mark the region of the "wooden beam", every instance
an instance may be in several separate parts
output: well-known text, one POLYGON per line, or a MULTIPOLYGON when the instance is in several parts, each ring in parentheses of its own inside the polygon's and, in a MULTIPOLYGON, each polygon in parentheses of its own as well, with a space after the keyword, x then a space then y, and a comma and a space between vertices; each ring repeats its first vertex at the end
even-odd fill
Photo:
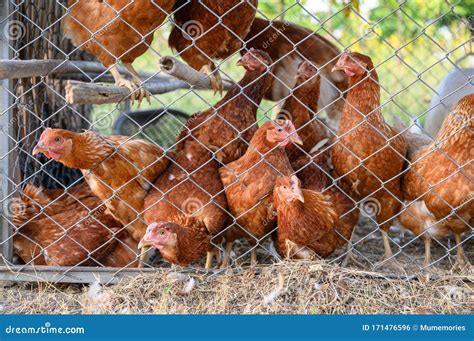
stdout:
MULTIPOLYGON (((180 79, 197 88, 210 89, 212 88, 210 80, 208 76, 198 71, 178 60, 177 58, 169 56, 165 56, 160 59, 160 66, 162 71, 167 74, 176 78, 180 79)), ((223 86, 226 91, 233 83, 229 80, 223 79, 223 86)))
MULTIPOLYGON (((128 98, 132 94, 128 88, 121 86, 117 86, 109 84, 91 83, 69 80, 66 86, 66 101, 70 104, 95 104, 118 103, 128 98)), ((190 88, 188 84, 180 80, 166 80, 168 81, 146 83, 147 90, 152 94, 160 94, 170 92, 179 89, 185 89, 190 88)))
MULTIPOLYGON (((88 61, 49 60, 40 60, 36 59, 28 60, 0 60, 0 79, 11 79, 37 77, 50 75, 67 74, 78 74, 82 73, 91 74, 99 74, 108 73, 106 68, 100 63, 88 61)), ((150 73, 140 73, 141 79, 155 78, 156 76, 150 73)), ((118 68, 121 73, 125 75, 129 75, 128 71, 120 65, 118 68)))
MULTIPOLYGON (((65 98, 68 104, 95 104, 118 103, 128 98, 131 94, 128 88, 107 84, 84 82, 77 81, 77 79, 86 80, 88 75, 95 80, 112 80, 106 68, 100 63, 88 61, 44 60, 5 60, 0 60, 0 79, 9 79, 48 76, 56 76, 60 79, 73 78, 67 81, 65 98)), ((145 85, 151 94, 160 94, 181 89, 187 89, 191 87, 199 89, 212 89, 209 76, 197 71, 173 57, 168 56, 160 59, 160 67, 165 76, 148 73, 139 73, 140 78, 146 81, 145 85)), ((228 80, 223 80, 224 89, 228 89, 233 83, 228 80)), ((125 75, 130 75, 123 67, 119 67, 119 71, 125 75)))

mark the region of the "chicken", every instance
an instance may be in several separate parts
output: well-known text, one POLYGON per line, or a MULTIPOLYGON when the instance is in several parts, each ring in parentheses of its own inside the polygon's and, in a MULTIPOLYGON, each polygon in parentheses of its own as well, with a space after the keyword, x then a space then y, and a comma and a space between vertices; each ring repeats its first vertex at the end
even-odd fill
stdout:
POLYGON ((268 67, 272 62, 266 53, 252 49, 236 63, 243 66, 246 71, 244 76, 239 83, 231 87, 222 100, 206 111, 194 114, 188 121, 177 140, 180 142, 177 147, 177 151, 183 148, 185 141, 192 139, 196 139, 215 153, 217 159, 225 165, 241 157, 248 147, 248 143, 257 129, 256 120, 257 110, 265 92, 271 84, 272 80, 268 67))
POLYGON ((407 201, 413 202, 407 211, 403 212, 400 218, 400 222, 416 234, 423 234, 425 241, 425 264, 429 265, 431 257, 430 244, 431 237, 442 238, 450 232, 454 233, 457 249, 456 266, 460 268, 471 267, 463 252, 461 233, 471 230, 474 223, 473 215, 474 211, 474 203, 472 199, 474 191, 474 185, 472 180, 474 176, 474 168, 472 161, 474 154, 474 140, 472 134, 474 127, 474 93, 464 97, 459 101, 445 119, 434 141, 414 154, 410 160, 410 167, 403 179, 403 192, 407 201))
POLYGON ((275 80, 272 86, 265 95, 266 99, 277 101, 287 97, 294 87, 297 69, 301 62, 307 60, 321 69, 321 96, 316 101, 320 109, 327 109, 332 126, 336 127, 336 122, 344 104, 341 94, 347 90, 347 80, 342 72, 330 73, 331 69, 334 65, 340 52, 334 45, 324 38, 310 30, 292 23, 278 20, 272 21, 256 18, 251 26, 249 34, 245 38, 247 48, 253 48, 260 49, 268 53, 275 62, 274 70, 275 80))
MULTIPOLYGON (((296 175, 294 178, 282 178, 279 183, 284 185, 290 191, 293 187, 294 193, 301 192, 310 195, 311 205, 305 200, 303 204, 296 201, 288 202, 284 200, 286 194, 290 194, 287 190, 283 190, 280 196, 274 193, 274 201, 279 201, 278 224, 277 240, 283 249, 282 256, 293 254, 292 249, 283 248, 286 244, 285 239, 292 235, 292 229, 300 224, 307 226, 304 222, 307 218, 310 221, 321 221, 318 228, 326 226, 332 237, 323 238, 313 237, 313 242, 308 240, 303 244, 319 255, 324 257, 330 254, 337 248, 351 240, 351 236, 359 218, 359 212, 353 200, 339 188, 332 178, 333 177, 330 162, 330 151, 324 144, 320 144, 307 155, 302 155, 291 163, 296 175), (312 206, 328 205, 328 212, 334 212, 335 216, 334 223, 331 225, 332 213, 325 215, 326 211, 314 210, 312 206), (298 206, 304 211, 309 210, 308 214, 295 214, 298 206), (312 246, 312 242, 317 243, 312 246)), ((303 252, 305 256, 310 256, 312 252, 303 252)), ((348 244, 349 251, 353 244, 348 244)))
POLYGON ((390 245, 390 241, 387 232, 400 208, 402 200, 401 184, 400 175, 404 165, 407 148, 405 139, 384 121, 380 108, 380 88, 376 71, 370 57, 357 53, 345 53, 340 58, 335 66, 335 70, 343 70, 349 78, 349 89, 339 125, 338 139, 332 150, 332 160, 336 176, 340 178, 341 185, 345 192, 360 204, 365 214, 375 218, 382 233, 384 248, 384 261, 389 261, 396 265, 390 245))
MULTIPOLYGON (((13 222, 16 227, 13 243, 15 252, 26 264, 58 266, 93 265, 101 265, 101 259, 116 248, 117 242, 112 234, 120 232, 121 224, 108 214, 100 200, 87 191, 85 186, 79 185, 72 189, 70 193, 66 193, 53 200, 40 188, 27 184, 20 197, 16 199, 13 205, 13 222)), ((134 257, 121 266, 130 265, 136 259, 134 257)))
POLYGON ((138 264, 137 260, 137 256, 139 253, 138 242, 131 237, 130 233, 126 230, 122 230, 116 234, 115 239, 118 241, 113 249, 98 260, 101 266, 108 267, 117 267, 121 268, 128 267, 137 267, 138 264))
POLYGON ((221 181, 219 177, 217 161, 213 159, 210 151, 193 139, 187 139, 184 148, 177 152, 171 165, 155 182, 153 188, 145 199, 145 209, 144 218, 149 225, 147 231, 140 245, 153 246, 158 249, 165 260, 171 263, 182 265, 187 265, 202 258, 206 251, 208 251, 206 266, 207 270, 211 267, 214 251, 210 243, 211 237, 217 234, 223 227, 227 217, 226 211, 226 201, 221 181), (157 236, 163 237, 162 242, 155 240, 157 236))
POLYGON ((169 161, 163 154, 163 150, 153 143, 141 139, 122 136, 112 136, 104 137, 92 131, 77 133, 65 130, 47 128, 42 134, 39 141, 33 151, 33 155, 40 153, 61 163, 68 167, 80 169, 94 194, 103 201, 111 214, 126 227, 134 240, 138 242, 144 236, 147 226, 142 220, 140 216, 144 208, 144 200, 153 182, 168 166, 169 161))
POLYGON ((436 136, 447 114, 458 101, 466 95, 474 93, 474 83, 471 81, 474 76, 474 67, 462 68, 457 64, 440 83, 434 92, 429 106, 429 110, 425 118, 424 131, 434 138, 436 136))
POLYGON ((214 91, 222 91, 222 81, 214 63, 215 60, 227 58, 240 49, 244 38, 247 34, 255 17, 258 0, 223 0, 219 1, 207 0, 177 0, 174 9, 174 26, 170 34, 168 41, 170 47, 178 52, 183 60, 187 62, 190 66, 209 75, 214 91))
MULTIPOLYGON (((232 243, 239 238, 245 238, 254 245, 271 232, 277 219, 274 211, 272 194, 277 176, 289 176, 293 171, 286 155, 285 148, 290 142, 302 143, 300 138, 296 132, 293 124, 288 120, 278 120, 274 122, 265 122, 257 131, 251 140, 250 145, 245 154, 239 159, 223 167, 219 170, 224 187, 230 212, 236 220, 236 224, 225 231, 225 238, 227 243, 225 255, 222 266, 227 266, 232 243)), ((256 263, 256 256, 255 249, 251 250, 251 262, 252 268, 256 263)))
POLYGON ((354 206, 345 198, 344 194, 337 191, 327 191, 304 189, 297 177, 294 175, 290 177, 281 177, 277 179, 274 191, 274 202, 277 212, 278 226, 276 248, 282 256, 290 258, 307 259, 314 258, 314 253, 322 257, 327 257, 338 247, 344 244, 350 239, 352 231, 358 220, 358 214, 354 210, 354 206))
POLYGON ((438 240, 443 238, 449 234, 449 228, 444 224, 438 224, 436 219, 427 208, 425 203, 423 200, 419 200, 412 203, 406 202, 406 206, 402 211, 398 217, 398 220, 401 225, 412 232, 416 235, 421 237, 425 245, 424 267, 428 267, 431 262, 431 248, 432 238, 438 239, 438 240))
POLYGON ((290 163, 303 155, 305 155, 322 140, 330 138, 330 133, 326 127, 316 116, 318 109, 317 105, 320 92, 320 77, 316 68, 312 66, 310 62, 302 62, 299 67, 297 73, 297 80, 292 95, 287 98, 278 117, 290 119, 294 124, 303 142, 303 146, 300 147, 294 144, 287 146, 287 153, 290 163))
POLYGON ((125 86, 130 89, 133 98, 141 102, 145 96, 149 102, 149 95, 136 71, 132 65, 135 59, 145 53, 152 43, 154 31, 159 28, 173 7, 175 0, 136 0, 132 1, 126 0, 109 0, 103 1, 81 0, 68 0, 68 10, 63 22, 65 35, 69 37, 74 45, 97 57, 102 64, 110 70, 116 85, 125 86), (115 64, 120 60, 132 76, 134 80, 127 80, 120 73, 115 64))

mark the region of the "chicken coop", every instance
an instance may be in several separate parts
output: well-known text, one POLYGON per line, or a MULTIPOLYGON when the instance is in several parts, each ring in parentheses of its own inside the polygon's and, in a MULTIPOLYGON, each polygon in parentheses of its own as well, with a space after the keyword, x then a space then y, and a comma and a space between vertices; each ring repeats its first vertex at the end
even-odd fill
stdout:
POLYGON ((0 0, 0 77, 2 82, 0 120, 0 280, 87 283, 98 280, 110 284, 124 277, 169 268, 218 276, 224 271, 255 271, 270 264, 304 261, 369 270, 387 277, 410 279, 427 272, 440 276, 455 272, 468 277, 474 257, 473 245, 474 141, 472 134, 474 110, 474 3, 470 0, 403 1, 361 0, 294 1, 284 0, 162 0, 94 1, 72 0, 0 0))

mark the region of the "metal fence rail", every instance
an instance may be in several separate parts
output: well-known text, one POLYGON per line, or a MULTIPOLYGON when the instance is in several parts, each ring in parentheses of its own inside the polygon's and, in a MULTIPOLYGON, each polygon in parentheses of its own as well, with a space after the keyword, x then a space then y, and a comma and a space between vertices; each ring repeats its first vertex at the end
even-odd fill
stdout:
POLYGON ((222 1, 220 5, 206 0, 151 1, 26 1, 2 0, 0 7, 0 74, 2 81, 0 128, 1 257, 0 278, 17 281, 94 282, 112 283, 124 277, 174 264, 185 267, 180 271, 224 271, 302 257, 383 272, 387 276, 411 278, 423 271, 449 272, 455 263, 462 274, 469 273, 473 241, 473 141, 474 86, 472 56, 474 13, 461 1, 441 1, 421 12, 409 1, 372 2, 330 1, 323 4, 295 1, 222 1), (45 128, 60 128, 83 135, 47 135, 45 128), (148 110, 133 112, 132 107, 138 102, 148 110), (102 6, 103 16, 97 17, 95 6, 102 6), (108 137, 112 133, 126 137, 108 137))

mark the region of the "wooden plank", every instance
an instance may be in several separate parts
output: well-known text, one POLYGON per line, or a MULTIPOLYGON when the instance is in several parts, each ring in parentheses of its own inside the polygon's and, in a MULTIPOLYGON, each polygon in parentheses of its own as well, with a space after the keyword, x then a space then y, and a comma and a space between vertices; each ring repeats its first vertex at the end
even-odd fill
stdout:
POLYGON ((63 283, 90 283, 99 282, 103 284, 113 284, 118 282, 123 278, 135 276, 145 273, 151 273, 157 271, 154 269, 129 269, 109 268, 87 267, 62 267, 40 266, 0 266, 0 281, 27 282, 40 282, 63 283))

